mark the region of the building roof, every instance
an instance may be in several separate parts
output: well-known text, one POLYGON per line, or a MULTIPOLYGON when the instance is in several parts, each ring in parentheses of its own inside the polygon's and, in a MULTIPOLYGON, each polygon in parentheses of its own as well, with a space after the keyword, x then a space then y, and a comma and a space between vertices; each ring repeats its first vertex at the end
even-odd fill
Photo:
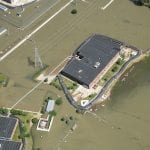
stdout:
POLYGON ((21 150, 22 144, 21 142, 10 141, 6 140, 0 139, 0 150, 21 150))
POLYGON ((53 100, 49 100, 47 106, 46 111, 49 112, 53 110, 54 109, 55 101, 53 100))
POLYGON ((17 119, 8 117, 0 117, 0 139, 1 137, 4 138, 11 138, 13 131, 17 122, 17 119))
POLYGON ((80 83, 81 84, 89 85, 96 77, 107 65, 112 59, 120 50, 120 46, 124 43, 120 43, 122 42, 110 38, 105 36, 99 35, 95 35, 90 37, 86 40, 75 50, 74 55, 74 56, 68 63, 62 71, 61 73, 66 76, 80 83))

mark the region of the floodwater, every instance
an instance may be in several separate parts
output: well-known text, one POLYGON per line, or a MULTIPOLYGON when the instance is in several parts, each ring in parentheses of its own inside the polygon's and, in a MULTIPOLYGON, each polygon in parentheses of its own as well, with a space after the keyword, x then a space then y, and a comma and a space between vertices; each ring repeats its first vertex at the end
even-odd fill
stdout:
MULTIPOLYGON (((134 150, 150 150, 150 111, 149 107, 150 105, 150 58, 148 58, 143 61, 135 65, 125 73, 125 81, 119 81, 114 88, 110 100, 104 103, 105 106, 98 107, 98 110, 94 113, 86 113, 84 116, 76 114, 70 105, 65 100, 65 104, 58 109, 58 113, 54 120, 51 131, 48 133, 37 132, 33 127, 34 144, 35 148, 39 147, 43 150, 127 150, 125 149, 134 150), (77 128, 72 134, 68 129, 59 119, 67 114, 77 118, 77 128)), ((72 46, 77 47, 85 38, 94 33, 104 34, 119 40, 124 41, 144 50, 149 49, 150 29, 149 10, 144 7, 135 7, 131 2, 123 0, 113 2, 112 7, 110 7, 105 11, 99 11, 100 7, 104 5, 106 1, 102 1, 100 6, 100 1, 97 0, 95 9, 87 19, 77 26, 73 21, 76 28, 65 37, 65 42, 63 42, 62 46, 64 49, 64 43, 70 43, 71 36, 75 42, 72 46)))
MULTIPOLYGON (((48 133, 36 131, 33 127, 34 144, 35 148, 39 147, 43 150, 124 150, 128 149, 135 150, 150 150, 150 111, 149 107, 150 103, 150 58, 149 58, 135 65, 133 69, 127 71, 128 73, 125 82, 121 81, 120 80, 114 89, 110 100, 106 102, 104 107, 100 107, 95 113, 87 113, 83 116, 75 113, 75 110, 69 105, 67 101, 64 101, 62 106, 56 107, 57 115, 54 120, 51 131, 48 133), (77 129, 72 133, 69 131, 64 122, 59 119, 67 114, 77 118, 77 129)), ((42 29, 38 33, 32 37, 36 42, 39 49, 39 52, 42 57, 43 62, 53 68, 55 66, 75 49, 79 46, 79 44, 89 36, 94 33, 103 34, 119 40, 124 41, 144 50, 145 50, 150 48, 150 9, 143 7, 136 7, 128 0, 115 0, 104 12, 100 8, 106 4, 106 0, 85 0, 89 3, 77 2, 78 14, 73 16, 70 14, 70 10, 75 6, 72 5, 50 22, 42 29)), ((11 106, 21 97, 34 87, 36 83, 31 82, 30 78, 34 73, 34 68, 28 65, 27 57, 33 57, 33 43, 28 41, 21 46, 4 61, 0 63, 0 68, 1 72, 9 76, 11 81, 11 83, 8 88, 1 90, 0 95, 0 106, 11 106)), ((16 107, 34 111, 38 111, 40 108, 44 97, 48 91, 54 91, 58 94, 59 91, 54 90, 48 86, 42 85, 16 107)), ((23 36, 26 32, 26 34, 35 27, 31 25, 31 29, 26 30, 22 33, 17 28, 14 32, 14 27, 10 27, 10 36, 5 36, 1 37, 0 46, 2 50, 14 40, 14 36, 23 36)), ((47 15, 53 14, 53 10, 49 13, 47 15)))
POLYGON ((105 102, 105 106, 102 107, 94 113, 88 113, 81 118, 83 119, 79 121, 79 125, 76 131, 69 137, 67 142, 61 145, 62 150, 95 150, 124 150, 128 149, 135 150, 150 150, 150 118, 149 113, 150 115, 150 108, 149 110, 150 104, 150 57, 135 65, 126 72, 124 76, 128 75, 125 81, 121 81, 121 79, 115 87, 112 95, 109 101, 105 102))
POLYGON ((150 111, 150 57, 147 58, 128 69, 121 78, 113 89, 111 97, 108 101, 104 102, 103 106, 98 106, 98 110, 95 112, 88 112, 83 115, 76 114, 72 108, 66 102, 65 109, 58 110, 58 115, 55 119, 51 130, 49 133, 37 132, 34 127, 32 131, 34 138, 34 145, 36 148, 39 147, 44 150, 100 150, 124 150, 128 149, 135 150, 150 150, 150 115, 149 117, 150 111), (74 132, 70 132, 63 122, 60 121, 60 117, 65 116, 68 111, 67 116, 71 115, 77 118, 77 127, 74 132), (125 77, 125 81, 121 80, 125 77))

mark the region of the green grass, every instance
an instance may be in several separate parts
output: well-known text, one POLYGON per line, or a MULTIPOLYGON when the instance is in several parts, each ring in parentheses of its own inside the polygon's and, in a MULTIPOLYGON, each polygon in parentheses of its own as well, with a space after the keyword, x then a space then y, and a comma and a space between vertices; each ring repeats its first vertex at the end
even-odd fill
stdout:
MULTIPOLYGON (((30 129, 31 131, 30 122, 29 124, 28 120, 32 121, 30 120, 34 117, 29 113, 25 116, 16 115, 16 117, 20 118, 23 123, 25 128, 27 129, 26 132, 27 133, 29 133, 30 134, 30 129)), ((33 143, 31 134, 29 137, 27 137, 25 138, 26 142, 26 150, 31 150, 32 148, 33 143)), ((17 130, 14 136, 14 139, 17 139, 18 133, 21 133, 19 132, 21 131, 17 132, 19 131, 17 130)))
POLYGON ((56 89, 61 90, 62 89, 60 84, 59 83, 58 79, 56 77, 50 84, 50 85, 55 87, 56 89))
POLYGON ((13 140, 16 141, 20 141, 22 139, 19 139, 20 131, 19 126, 18 124, 15 132, 13 136, 13 140))
POLYGON ((117 61, 108 71, 102 78, 102 80, 100 80, 99 84, 102 86, 115 74, 118 72, 125 62, 123 62, 125 61, 119 58, 117 61))
POLYGON ((97 95, 97 94, 98 93, 95 93, 91 94, 87 97, 84 99, 91 100, 97 95))
POLYGON ((6 87, 8 83, 9 78, 5 75, 1 73, 0 74, 0 87, 6 87))
POLYGON ((63 77, 64 82, 66 85, 68 89, 69 90, 73 92, 74 91, 78 88, 79 85, 75 82, 65 77, 63 77))

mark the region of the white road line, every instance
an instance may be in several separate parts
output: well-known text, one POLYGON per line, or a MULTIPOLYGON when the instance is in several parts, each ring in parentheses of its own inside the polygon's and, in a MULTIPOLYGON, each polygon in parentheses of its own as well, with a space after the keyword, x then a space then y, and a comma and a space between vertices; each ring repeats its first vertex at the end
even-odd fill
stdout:
POLYGON ((4 59, 14 51, 26 41, 33 35, 38 31, 50 21, 62 11, 74 1, 72 0, 69 1, 69 2, 62 7, 60 8, 62 9, 60 9, 54 14, 44 22, 38 27, 29 34, 17 44, 5 54, 0 58, 0 62, 4 59))
POLYGON ((114 3, 114 0, 110 0, 110 2, 109 2, 104 6, 100 8, 103 10, 105 10, 108 6, 112 4, 113 1, 114 3))
MULTIPOLYGON (((31 93, 37 88, 45 81, 43 80, 41 81, 28 92, 23 96, 13 105, 12 106, 10 109, 11 110, 12 109, 26 97, 31 93)), ((58 69, 66 60, 70 58, 70 56, 67 57, 59 64, 48 74, 51 75, 56 69, 57 71, 57 67, 58 69)))

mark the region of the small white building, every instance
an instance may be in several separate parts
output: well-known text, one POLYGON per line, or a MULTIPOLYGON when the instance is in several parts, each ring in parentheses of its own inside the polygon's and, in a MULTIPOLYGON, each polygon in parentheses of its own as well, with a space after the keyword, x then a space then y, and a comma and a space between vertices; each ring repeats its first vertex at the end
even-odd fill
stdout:
POLYGON ((32 2, 36 0, 0 0, 0 2, 6 5, 13 7, 21 6, 32 2))
POLYGON ((55 101, 53 100, 49 100, 46 108, 46 112, 50 112, 53 111, 55 105, 55 101))

